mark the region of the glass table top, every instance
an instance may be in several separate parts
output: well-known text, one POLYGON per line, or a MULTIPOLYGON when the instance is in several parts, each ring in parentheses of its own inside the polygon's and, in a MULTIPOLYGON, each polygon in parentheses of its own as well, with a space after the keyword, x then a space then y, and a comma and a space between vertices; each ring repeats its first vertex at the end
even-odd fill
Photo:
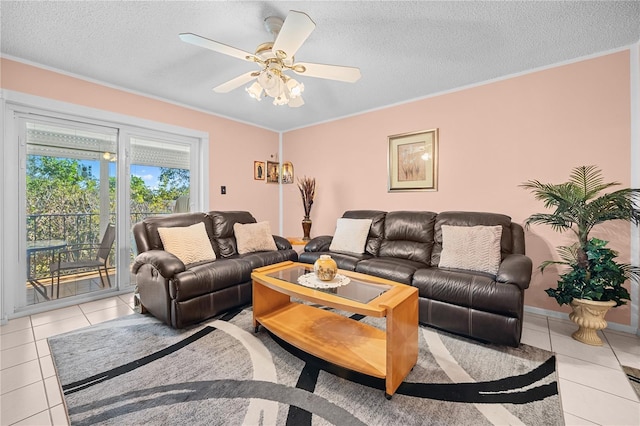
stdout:
MULTIPOLYGON (((319 291, 363 303, 367 303, 391 289, 393 286, 371 282, 366 280, 349 277, 350 281, 348 284, 333 288, 313 288, 313 290, 319 291)), ((267 276, 279 279, 302 287, 311 288, 299 284, 298 279, 301 276, 307 274, 314 274, 313 265, 307 266, 296 266, 283 270, 265 274, 267 276)))

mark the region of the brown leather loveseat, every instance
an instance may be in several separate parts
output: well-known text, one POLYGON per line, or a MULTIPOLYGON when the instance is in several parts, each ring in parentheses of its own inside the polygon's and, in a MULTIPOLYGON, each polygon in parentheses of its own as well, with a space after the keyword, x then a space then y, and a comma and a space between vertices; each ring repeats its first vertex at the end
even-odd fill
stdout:
MULTIPOLYGON (((513 346, 518 346, 521 338, 525 289, 529 286, 532 270, 532 262, 525 254, 524 229, 505 215, 480 212, 453 212, 402 211, 388 212, 369 210, 345 211, 343 219, 372 220, 362 253, 331 250, 333 236, 320 236, 312 239, 299 256, 299 261, 312 264, 321 254, 330 254, 340 268, 385 278, 417 287, 419 291, 419 322, 484 341, 513 346), (443 225, 449 236, 458 231, 468 232, 467 226, 494 232, 494 257, 495 270, 488 272, 459 267, 448 258, 444 267, 441 258, 443 251, 443 225)), ((451 247, 453 243, 449 243, 448 250, 458 249, 462 262, 491 250, 478 241, 483 248, 470 250, 464 238, 455 240, 451 236, 449 241, 457 241, 460 247, 451 247)))
POLYGON ((297 253, 286 238, 272 235, 275 244, 272 250, 260 250, 239 254, 238 245, 234 231, 234 224, 254 224, 257 220, 247 211, 231 211, 225 212, 213 211, 208 213, 188 213, 146 218, 132 227, 138 254, 132 266, 132 271, 135 275, 141 302, 143 309, 175 328, 182 328, 251 302, 252 298, 251 271, 256 268, 289 260, 297 261, 297 253), (186 264, 169 251, 165 251, 158 228, 178 228, 178 232, 203 223, 206 230, 205 243, 207 239, 215 255, 215 259, 186 264))

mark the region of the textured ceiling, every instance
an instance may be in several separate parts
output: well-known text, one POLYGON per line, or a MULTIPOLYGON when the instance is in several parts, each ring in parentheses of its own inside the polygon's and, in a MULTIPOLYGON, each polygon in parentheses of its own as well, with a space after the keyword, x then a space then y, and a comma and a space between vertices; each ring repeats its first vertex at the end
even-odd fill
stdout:
POLYGON ((640 1, 540 2, 390 2, 210 2, 206 1, 98 2, 31 2, 2 0, 0 4, 1 34, 0 42, 2 55, 32 62, 278 131, 288 130, 540 67, 632 45, 640 40, 640 1), (211 88, 258 67, 253 64, 181 42, 178 33, 191 32, 251 52, 261 43, 272 39, 263 26, 264 18, 271 15, 285 17, 289 10, 304 11, 315 21, 316 29, 296 54, 296 61, 354 66, 361 68, 362 78, 355 84, 305 77, 295 77, 305 84, 305 105, 299 108, 272 105, 268 99, 258 102, 252 99, 240 88, 226 94, 214 93, 211 88))

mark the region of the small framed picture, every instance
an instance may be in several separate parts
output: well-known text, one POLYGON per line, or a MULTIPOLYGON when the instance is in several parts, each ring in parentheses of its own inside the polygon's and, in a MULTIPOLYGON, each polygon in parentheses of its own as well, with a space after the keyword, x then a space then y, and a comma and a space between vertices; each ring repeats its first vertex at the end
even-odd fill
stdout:
POLYGON ((404 191, 437 191, 438 159, 438 129, 388 136, 389 143, 388 186, 389 192, 404 191))
POLYGON ((283 163, 282 168, 281 180, 283 184, 292 184, 294 180, 294 170, 293 165, 291 162, 287 161, 288 162, 283 163))
POLYGON ((265 162, 263 161, 254 161, 254 180, 264 180, 266 175, 265 170, 265 162))
POLYGON ((279 164, 280 163, 276 162, 267 161, 266 178, 266 182, 269 183, 279 183, 279 164))

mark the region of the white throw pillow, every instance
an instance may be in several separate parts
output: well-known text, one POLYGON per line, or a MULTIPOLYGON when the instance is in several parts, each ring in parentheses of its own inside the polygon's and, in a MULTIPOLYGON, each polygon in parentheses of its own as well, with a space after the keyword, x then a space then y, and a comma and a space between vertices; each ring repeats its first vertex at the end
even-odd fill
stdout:
POLYGON ((502 226, 458 226, 442 225, 442 249, 439 267, 444 267, 484 272, 496 275, 501 261, 500 245, 502 230, 502 226))
POLYGON ((329 250, 332 251, 345 252, 357 254, 363 254, 365 251, 365 247, 370 228, 372 223, 372 219, 360 219, 338 218, 336 228, 329 250))
POLYGON ((272 235, 269 222, 264 221, 264 222, 244 224, 236 223, 234 225, 234 232, 237 244, 238 253, 243 254, 261 251, 273 251, 278 250, 272 235))
POLYGON ((171 253, 177 257, 186 265, 198 262, 215 260, 216 256, 211 245, 204 223, 201 222, 187 227, 181 227, 159 228, 157 229, 163 244, 165 251, 171 253))

